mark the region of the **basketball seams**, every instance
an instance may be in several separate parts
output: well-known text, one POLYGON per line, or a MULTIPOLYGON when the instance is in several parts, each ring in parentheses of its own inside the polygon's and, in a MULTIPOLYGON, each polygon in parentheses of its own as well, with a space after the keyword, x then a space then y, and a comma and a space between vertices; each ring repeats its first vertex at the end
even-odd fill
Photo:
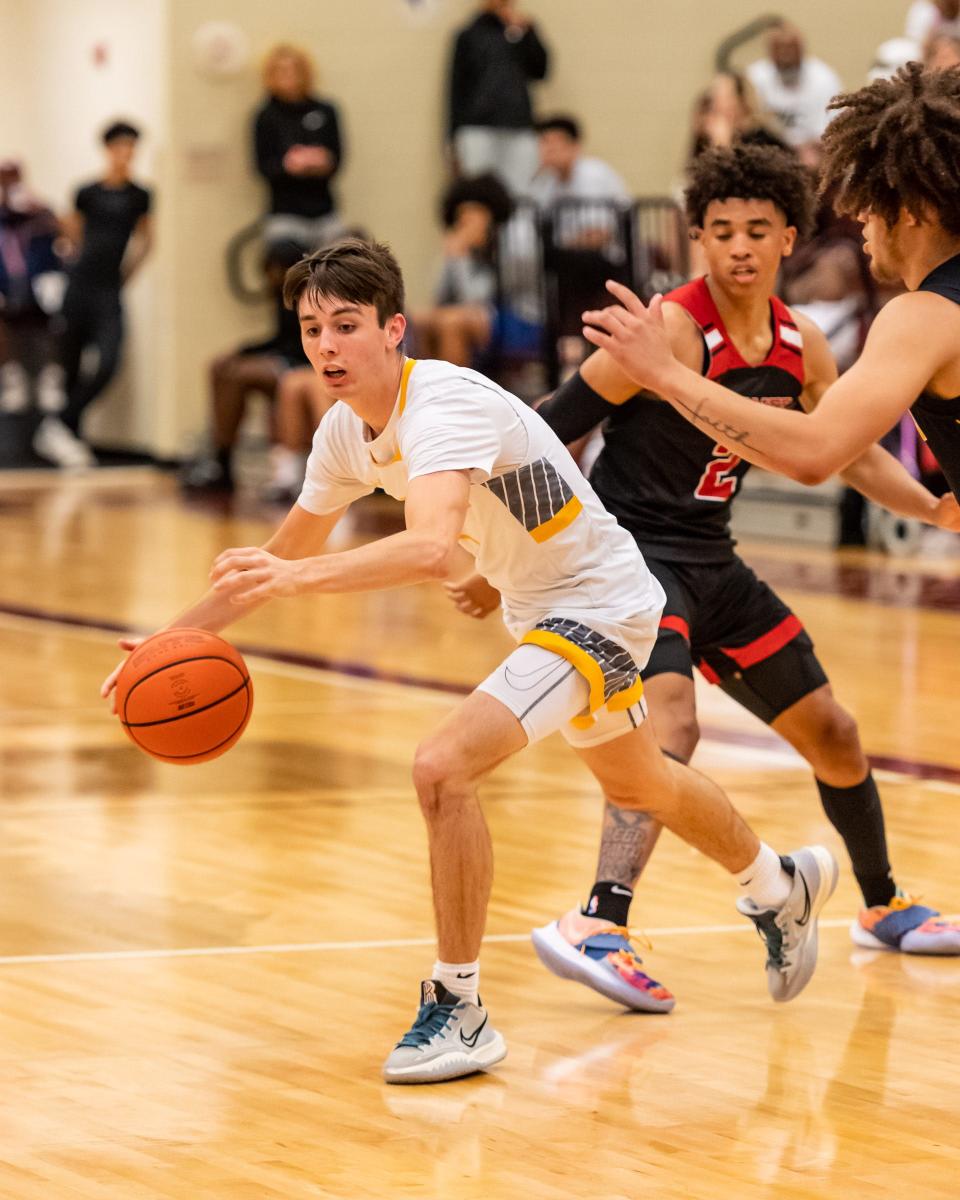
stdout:
MULTIPOLYGON (((241 683, 235 688, 207 705, 174 715, 169 717, 147 722, 129 722, 122 718, 122 724, 127 728, 142 728, 153 727, 189 718, 209 710, 237 695, 240 691, 248 687, 250 680, 249 676, 241 676, 241 683)), ((126 702, 124 708, 126 713, 126 702)))
MULTIPOLYGON (((230 695, 235 695, 241 690, 247 690, 247 704, 240 725, 228 736, 213 746, 193 754, 181 755, 160 754, 139 742, 133 733, 129 735, 137 746, 159 761, 185 764, 195 759, 201 758, 205 760, 222 747, 228 745, 242 733, 249 718, 251 709, 250 681, 249 677, 244 683, 242 688, 230 695)), ((125 726, 129 730, 133 728, 138 728, 142 726, 125 726)))
MULTIPOLYGON (((221 661, 233 666, 243 678, 243 671, 234 659, 223 655, 202 654, 176 660, 171 663, 165 663, 139 678, 130 686, 124 697, 124 714, 121 719, 122 723, 127 724, 125 720, 128 702, 130 697, 139 686, 164 671, 183 664, 202 661, 221 661)), ((130 663, 133 656, 124 665, 125 669, 130 663)), ((118 687, 122 679, 122 671, 118 681, 118 687)))
POLYGON ((119 719, 127 735, 139 749, 160 761, 183 765, 196 764, 214 759, 234 745, 247 726, 253 707, 253 681, 242 655, 230 643, 206 630, 172 630, 159 632, 143 644, 156 643, 158 654, 131 654, 118 680, 119 719), (180 638, 183 633, 194 635, 187 644, 180 638), (205 694, 209 701, 191 709, 205 694), (132 709, 142 719, 131 722, 132 709), (131 681, 125 689, 124 676, 131 681))

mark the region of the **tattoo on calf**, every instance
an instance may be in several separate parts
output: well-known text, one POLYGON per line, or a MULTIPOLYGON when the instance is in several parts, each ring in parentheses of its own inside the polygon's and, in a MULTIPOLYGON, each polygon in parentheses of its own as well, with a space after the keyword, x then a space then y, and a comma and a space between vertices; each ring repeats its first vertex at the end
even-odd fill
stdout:
POLYGON ((651 855, 662 828, 659 822, 645 812, 622 809, 608 803, 605 809, 601 842, 596 879, 614 882, 627 886, 632 886, 637 876, 642 873, 651 855))

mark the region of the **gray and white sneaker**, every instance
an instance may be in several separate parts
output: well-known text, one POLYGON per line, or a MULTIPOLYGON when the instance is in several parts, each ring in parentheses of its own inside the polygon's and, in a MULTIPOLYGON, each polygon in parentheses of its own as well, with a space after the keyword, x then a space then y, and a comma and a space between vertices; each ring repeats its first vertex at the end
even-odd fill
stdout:
POLYGON ((787 901, 779 910, 761 909, 748 898, 738 900, 736 909, 753 921, 767 948, 767 979, 769 992, 774 1001, 785 1002, 795 998, 811 979, 816 966, 818 945, 817 916, 836 886, 840 869, 830 851, 821 845, 802 848, 782 858, 783 866, 793 877, 793 887, 787 901))
POLYGON ((405 1033, 384 1063, 383 1076, 386 1082, 397 1084, 432 1083, 469 1075, 499 1063, 506 1055, 506 1046, 502 1035, 490 1027, 486 1010, 449 992, 439 980, 422 981, 420 1008, 411 1029, 405 1033))

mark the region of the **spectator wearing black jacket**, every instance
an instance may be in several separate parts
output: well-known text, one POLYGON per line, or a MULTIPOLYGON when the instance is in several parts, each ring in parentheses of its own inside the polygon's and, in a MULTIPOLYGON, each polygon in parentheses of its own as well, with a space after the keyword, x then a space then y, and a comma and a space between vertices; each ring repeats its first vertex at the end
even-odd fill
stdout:
POLYGON ((538 157, 529 88, 530 82, 545 79, 548 69, 548 54, 531 20, 516 10, 515 0, 486 0, 476 18, 456 35, 450 77, 448 134, 461 173, 470 177, 493 171, 514 194, 523 193, 537 169, 538 157))
POLYGON ((337 239, 344 233, 330 183, 342 163, 343 149, 336 106, 311 94, 314 73, 308 56, 299 48, 283 44, 270 52, 264 66, 264 83, 269 97, 256 113, 254 124, 254 148, 257 169, 269 184, 270 198, 265 234, 267 242, 296 241, 307 252, 337 239))

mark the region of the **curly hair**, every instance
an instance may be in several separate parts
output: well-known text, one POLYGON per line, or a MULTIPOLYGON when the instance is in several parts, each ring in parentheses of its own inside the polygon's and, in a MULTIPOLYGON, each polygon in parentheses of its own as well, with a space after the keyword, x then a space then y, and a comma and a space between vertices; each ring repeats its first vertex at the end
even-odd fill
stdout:
POLYGON ((702 228, 707 208, 711 202, 735 199, 770 201, 783 213, 788 225, 796 227, 801 238, 812 230, 815 205, 813 189, 808 173, 794 152, 771 145, 738 143, 730 147, 703 151, 692 164, 689 185, 685 192, 686 214, 692 228, 702 228))
POLYGON ((922 221, 932 212, 949 233, 960 237, 960 68, 926 72, 919 62, 909 62, 890 78, 877 80, 855 92, 836 96, 829 107, 839 111, 824 133, 821 193, 831 189, 835 210, 851 216, 866 211, 877 214, 890 226, 895 224, 903 207, 922 221))
POLYGON ((441 220, 445 228, 452 228, 456 221, 458 208, 463 204, 470 203, 482 205, 487 208, 495 225, 502 225, 511 217, 514 206, 511 197, 497 176, 491 173, 485 173, 480 175, 459 178, 449 185, 441 198, 440 207, 441 220))

